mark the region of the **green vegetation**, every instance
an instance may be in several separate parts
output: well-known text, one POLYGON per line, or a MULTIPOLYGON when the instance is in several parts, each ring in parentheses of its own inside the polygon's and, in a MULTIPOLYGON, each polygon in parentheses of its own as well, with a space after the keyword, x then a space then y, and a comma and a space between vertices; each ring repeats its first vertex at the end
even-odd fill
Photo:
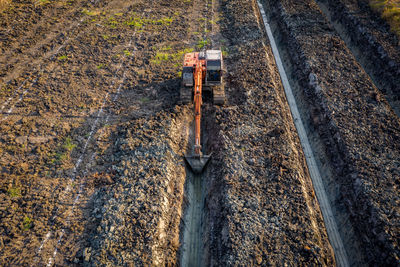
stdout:
POLYGON ((193 52, 193 49, 189 48, 181 50, 180 50, 175 53, 167 52, 172 49, 168 46, 166 51, 165 48, 164 48, 157 52, 155 56, 151 61, 151 63, 159 65, 160 64, 164 62, 168 62, 173 64, 171 65, 179 66, 184 54, 188 53, 193 52))
POLYGON ((168 26, 173 22, 174 18, 172 17, 166 17, 158 19, 146 18, 142 18, 135 13, 132 14, 134 15, 130 17, 125 23, 125 24, 134 28, 138 28, 139 29, 147 25, 155 25, 168 26))
POLYGON ((130 57, 132 54, 130 51, 126 50, 123 51, 123 52, 126 57, 130 57))
POLYGON ((67 151, 69 152, 73 150, 76 146, 76 144, 73 144, 71 139, 72 138, 68 137, 65 139, 65 143, 63 144, 63 148, 67 151))
POLYGON ((106 67, 107 65, 102 63, 96 66, 97 69, 102 69, 106 67))
POLYGON ((398 0, 370 0, 370 6, 376 11, 380 13, 382 18, 386 20, 390 26, 392 31, 398 35, 400 38, 400 1, 398 0))
POLYGON ((59 56, 58 59, 60 61, 64 61, 68 59, 69 58, 65 55, 61 55, 63 56, 59 56))
POLYGON ((221 49, 223 57, 227 57, 229 55, 228 50, 225 46, 222 46, 221 49))
POLYGON ((57 165, 61 164, 69 158, 72 151, 76 146, 77 145, 73 143, 70 137, 67 137, 64 142, 61 146, 61 149, 58 151, 53 153, 50 158, 50 163, 53 164, 57 165))
POLYGON ((28 230, 32 228, 33 227, 33 223, 32 219, 26 216, 25 216, 23 220, 23 228, 24 230, 28 230))
POLYGON ((113 29, 117 27, 118 23, 118 22, 112 15, 110 18, 109 16, 108 23, 109 27, 113 29))
POLYGON ((15 197, 20 197, 21 195, 21 189, 18 187, 12 187, 8 189, 7 192, 9 195, 9 196, 14 198, 15 197))
POLYGON ((84 10, 83 8, 82 13, 89 16, 95 16, 100 15, 100 11, 92 11, 85 9, 84 10))
POLYGON ((196 47, 199 49, 203 49, 206 45, 207 47, 208 41, 207 39, 206 39, 202 40, 201 40, 197 43, 196 47))

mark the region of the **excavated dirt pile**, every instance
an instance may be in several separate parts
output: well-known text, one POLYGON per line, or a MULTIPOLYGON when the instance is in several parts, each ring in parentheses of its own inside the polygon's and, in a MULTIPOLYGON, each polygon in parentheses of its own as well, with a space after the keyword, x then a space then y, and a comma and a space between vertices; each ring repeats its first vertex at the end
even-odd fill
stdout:
POLYGON ((338 205, 344 205, 355 233, 354 240, 344 242, 350 246, 358 241, 361 258, 354 254, 348 255, 354 264, 383 264, 396 265, 399 261, 399 209, 399 198, 398 194, 400 158, 400 121, 382 94, 374 85, 328 22, 314 1, 286 1, 263 1, 269 10, 271 21, 275 22, 276 34, 279 38, 282 50, 286 52, 287 65, 293 80, 297 82, 298 94, 304 101, 308 113, 305 117, 311 128, 317 131, 323 143, 323 151, 330 162, 335 178, 332 182, 339 190, 338 205))

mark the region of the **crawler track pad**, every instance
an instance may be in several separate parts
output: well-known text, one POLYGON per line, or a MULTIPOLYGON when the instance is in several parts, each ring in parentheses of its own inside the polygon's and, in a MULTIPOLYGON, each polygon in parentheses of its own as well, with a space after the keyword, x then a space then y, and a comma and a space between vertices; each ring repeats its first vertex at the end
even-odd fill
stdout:
POLYGON ((202 173, 204 168, 207 164, 209 161, 211 157, 211 153, 210 155, 200 156, 187 156, 186 154, 185 158, 187 162, 190 166, 193 172, 197 174, 198 174, 202 173))

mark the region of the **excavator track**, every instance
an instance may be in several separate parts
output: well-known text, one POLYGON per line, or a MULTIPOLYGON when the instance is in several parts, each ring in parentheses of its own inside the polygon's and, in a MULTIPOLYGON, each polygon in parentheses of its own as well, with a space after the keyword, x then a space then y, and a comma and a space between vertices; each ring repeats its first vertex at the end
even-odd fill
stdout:
POLYGON ((191 88, 187 88, 183 86, 181 86, 180 89, 180 104, 187 104, 191 103, 192 99, 192 90, 191 88))
POLYGON ((223 105, 225 102, 225 89, 223 81, 220 86, 216 86, 212 87, 213 97, 213 103, 216 105, 223 105))

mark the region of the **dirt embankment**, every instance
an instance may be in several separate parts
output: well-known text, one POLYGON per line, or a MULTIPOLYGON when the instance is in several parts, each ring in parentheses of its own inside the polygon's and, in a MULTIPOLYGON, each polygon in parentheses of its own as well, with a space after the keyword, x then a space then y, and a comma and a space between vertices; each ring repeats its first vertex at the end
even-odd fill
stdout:
MULTIPOLYGON (((97 229, 93 229, 87 243, 85 265, 102 265, 109 264, 118 266, 131 264, 135 266, 160 265, 177 265, 179 260, 180 232, 181 221, 183 216, 184 186, 187 171, 183 157, 188 147, 190 124, 193 119, 191 105, 180 107, 176 105, 179 99, 179 82, 178 73, 181 69, 182 54, 191 50, 199 37, 197 33, 190 30, 202 21, 198 17, 194 22, 195 11, 204 7, 187 1, 161 2, 156 3, 143 3, 135 8, 149 11, 149 15, 156 10, 166 17, 172 15, 174 20, 165 32, 149 31, 141 31, 141 39, 135 40, 135 45, 140 49, 134 54, 135 59, 128 68, 136 71, 128 81, 132 84, 125 89, 118 104, 118 115, 125 122, 118 124, 114 139, 109 141, 116 143, 112 156, 112 169, 116 171, 114 183, 105 194, 97 197, 99 203, 103 203, 101 209, 94 210, 100 218, 97 229)), ((104 161, 109 161, 108 154, 102 157, 104 161)))
POLYGON ((353 242, 347 242, 346 245, 351 247, 353 243, 360 243, 361 258, 354 254, 349 255, 354 264, 383 264, 396 265, 399 260, 399 228, 399 200, 398 196, 400 145, 400 122, 388 103, 356 61, 344 43, 329 24, 316 3, 312 1, 301 1, 280 0, 263 1, 275 26, 280 45, 285 53, 289 72, 298 90, 298 98, 303 100, 302 104, 309 112, 303 119, 310 123, 309 127, 318 132, 324 154, 330 165, 334 175, 333 186, 339 188, 336 204, 345 208, 355 233, 353 242))
POLYGON ((209 227, 206 235, 205 262, 212 266, 310 264, 334 265, 334 257, 327 236, 321 214, 312 187, 300 145, 270 48, 263 44, 264 37, 256 17, 255 1, 221 1, 221 32, 229 54, 225 61, 227 66, 227 105, 223 107, 209 108, 206 112, 210 115, 206 122, 205 130, 208 134, 207 151, 214 151, 212 161, 204 176, 206 192, 206 221, 209 227))
POLYGON ((333 25, 341 37, 346 43, 348 47, 353 53, 358 61, 373 80, 375 84, 378 88, 385 96, 398 115, 400 115, 400 40, 394 33, 390 32, 390 26, 376 13, 372 11, 367 1, 340 0, 340 1, 321 0, 316 2, 323 4, 321 6, 333 23, 333 25))

